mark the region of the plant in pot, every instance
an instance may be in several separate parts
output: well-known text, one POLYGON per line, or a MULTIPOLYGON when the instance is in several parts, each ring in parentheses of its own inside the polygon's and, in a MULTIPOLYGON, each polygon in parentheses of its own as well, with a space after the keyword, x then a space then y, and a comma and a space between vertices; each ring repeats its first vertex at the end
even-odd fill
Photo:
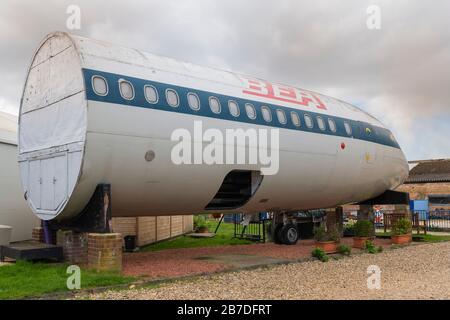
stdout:
POLYGON ((354 225, 354 232, 353 243, 353 247, 361 249, 365 248, 366 241, 372 238, 374 229, 373 224, 371 221, 367 220, 358 220, 354 225))
POLYGON ((343 236, 346 237, 353 237, 354 235, 354 226, 356 222, 355 220, 349 220, 345 225, 344 223, 343 230, 343 236))
POLYGON ((324 225, 322 225, 314 229, 314 237, 316 241, 316 247, 322 249, 327 253, 333 253, 337 252, 337 248, 340 238, 339 228, 336 226, 328 231, 324 225))
POLYGON ((412 223, 409 219, 405 218, 400 218, 392 225, 392 229, 391 240, 393 244, 406 244, 411 242, 412 240, 412 223))
POLYGON ((209 232, 205 216, 201 215, 199 215, 194 217, 194 229, 196 233, 205 233, 209 232))

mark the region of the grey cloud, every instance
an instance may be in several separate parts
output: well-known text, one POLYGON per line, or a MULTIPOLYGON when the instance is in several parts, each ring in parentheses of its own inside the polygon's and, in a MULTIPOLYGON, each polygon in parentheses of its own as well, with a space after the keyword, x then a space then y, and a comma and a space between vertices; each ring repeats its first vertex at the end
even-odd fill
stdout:
POLYGON ((229 69, 322 92, 358 104, 392 127, 409 158, 443 157, 450 156, 450 143, 440 137, 449 132, 441 123, 436 127, 418 125, 422 119, 450 119, 450 21, 448 17, 450 1, 433 1, 433 5, 424 1, 350 0, 340 3, 330 0, 303 1, 293 0, 272 1, 258 0, 239 1, 235 0, 223 1, 190 0, 178 1, 46 1, 0 1, 0 72, 5 80, 0 91, 0 109, 17 109, 27 65, 35 48, 44 35, 55 30, 65 30, 66 9, 69 4, 78 4, 82 11, 82 29, 76 33, 200 64, 229 69), (374 3, 381 7, 382 30, 371 31, 366 28, 366 8, 374 3), (418 140, 423 144, 419 148, 414 145, 418 140))

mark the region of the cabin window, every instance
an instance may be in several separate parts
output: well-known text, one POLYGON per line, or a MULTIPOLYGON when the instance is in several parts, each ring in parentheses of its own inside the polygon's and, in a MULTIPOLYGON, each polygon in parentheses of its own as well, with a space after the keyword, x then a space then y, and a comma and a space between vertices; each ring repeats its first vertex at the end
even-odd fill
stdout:
POLYGON ((100 96, 106 96, 108 92, 108 86, 107 82, 104 77, 98 76, 93 76, 92 79, 92 83, 93 89, 96 94, 100 96))
POLYGON ((256 118, 256 114, 255 107, 251 104, 247 103, 246 105, 245 103, 245 107, 247 115, 250 119, 254 119, 256 118))
POLYGON ((276 112, 278 121, 282 124, 286 124, 287 122, 287 120, 286 115, 284 111, 280 109, 277 109, 276 112))
POLYGON ((300 119, 298 114, 296 112, 292 111, 291 114, 291 118, 292 122, 295 126, 299 127, 301 123, 300 124, 300 119))
POLYGON ((209 99, 209 103, 211 111, 214 113, 219 114, 221 112, 221 108, 220 101, 215 97, 210 97, 209 99))
POLYGON ((134 90, 133 86, 129 81, 123 80, 119 80, 119 83, 120 93, 122 97, 123 98, 127 100, 132 100, 134 97, 134 90))
POLYGON ((309 114, 305 114, 304 117, 305 123, 308 128, 313 128, 314 124, 313 126, 313 121, 311 116, 309 114))
POLYGON ((166 92, 166 99, 168 104, 172 107, 178 107, 179 103, 179 99, 178 95, 176 91, 172 89, 167 89, 166 92))
POLYGON ((144 92, 146 100, 150 103, 154 104, 158 102, 158 93, 155 87, 150 85, 145 85, 144 88, 144 92))
POLYGON ((324 121, 322 117, 317 117, 318 126, 320 130, 325 131, 326 129, 325 121, 324 121))
POLYGON ((263 119, 267 122, 271 122, 272 120, 272 115, 270 109, 266 106, 262 106, 264 107, 261 107, 263 119))
POLYGON ((235 117, 238 117, 240 113, 239 107, 236 101, 230 100, 228 103, 229 110, 231 115, 235 117))
POLYGON ((190 108, 194 110, 199 110, 200 108, 200 101, 198 95, 194 93, 188 93, 187 98, 188 96, 188 103, 190 108))
POLYGON ((348 122, 344 122, 345 132, 346 130, 347 135, 351 136, 352 134, 352 129, 349 123, 348 122))
POLYGON ((328 124, 330 129, 332 132, 336 132, 337 131, 336 126, 336 124, 334 120, 330 118, 328 120, 328 124))

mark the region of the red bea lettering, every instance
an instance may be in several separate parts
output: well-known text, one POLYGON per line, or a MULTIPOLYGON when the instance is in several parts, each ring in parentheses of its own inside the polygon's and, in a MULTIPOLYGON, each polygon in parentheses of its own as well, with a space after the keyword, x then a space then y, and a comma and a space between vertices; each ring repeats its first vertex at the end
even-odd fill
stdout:
POLYGON ((242 90, 244 94, 247 94, 262 97, 279 101, 287 102, 305 106, 314 106, 320 109, 327 109, 325 105, 315 94, 290 87, 284 86, 275 85, 265 81, 253 79, 245 79, 247 83, 247 89, 242 90))

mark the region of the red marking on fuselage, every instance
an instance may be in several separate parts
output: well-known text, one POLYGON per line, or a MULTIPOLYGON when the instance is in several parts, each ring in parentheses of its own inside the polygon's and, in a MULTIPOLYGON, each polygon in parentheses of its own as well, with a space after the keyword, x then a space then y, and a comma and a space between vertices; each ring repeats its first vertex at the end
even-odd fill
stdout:
POLYGON ((325 105, 315 94, 290 87, 278 85, 273 84, 266 81, 251 79, 245 79, 248 83, 248 88, 243 90, 243 93, 266 98, 269 99, 285 102, 292 103, 304 106, 314 106, 320 109, 327 110, 327 107, 325 105))

